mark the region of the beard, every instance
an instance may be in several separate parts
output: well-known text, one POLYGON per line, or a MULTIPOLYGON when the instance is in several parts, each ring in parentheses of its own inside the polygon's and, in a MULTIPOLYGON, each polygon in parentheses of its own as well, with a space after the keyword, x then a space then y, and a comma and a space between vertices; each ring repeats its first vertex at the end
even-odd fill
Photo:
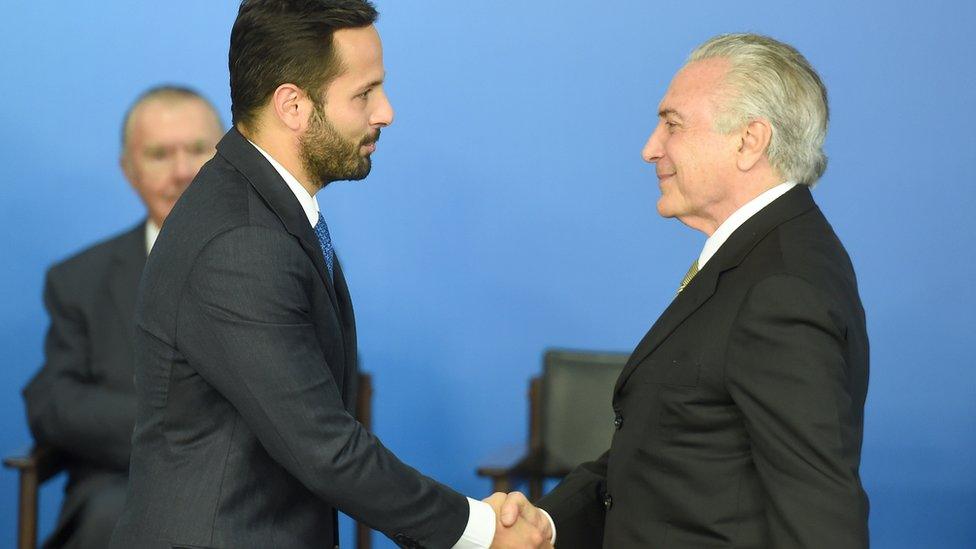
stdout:
POLYGON ((356 142, 345 139, 327 118, 322 104, 316 104, 309 122, 309 128, 299 141, 301 158, 307 174, 319 183, 323 187, 332 181, 343 180, 362 180, 369 174, 371 167, 371 158, 360 154, 360 147, 374 143, 379 139, 380 129, 356 142))

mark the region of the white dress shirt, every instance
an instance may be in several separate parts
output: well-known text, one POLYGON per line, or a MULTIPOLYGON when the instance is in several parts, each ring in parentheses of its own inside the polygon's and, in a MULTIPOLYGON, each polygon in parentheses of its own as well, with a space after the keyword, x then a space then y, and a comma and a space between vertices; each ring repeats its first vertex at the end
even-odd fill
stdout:
POLYGON ((734 231, 754 215, 794 187, 796 183, 788 181, 771 188, 759 195, 742 206, 727 218, 706 241, 698 259, 698 267, 700 271, 707 262, 719 249, 734 231))
MULTIPOLYGON (((471 498, 467 498, 469 506, 469 518, 465 529, 460 538, 452 549, 489 549, 494 536, 496 517, 493 508, 486 503, 471 498)), ((269 162, 280 175, 301 205, 312 227, 317 224, 320 210, 317 198, 306 190, 295 177, 268 153, 254 143, 249 141, 269 162)))
POLYGON ((152 219, 147 219, 145 227, 145 240, 147 257, 150 252, 160 232, 160 227, 156 225, 152 219))

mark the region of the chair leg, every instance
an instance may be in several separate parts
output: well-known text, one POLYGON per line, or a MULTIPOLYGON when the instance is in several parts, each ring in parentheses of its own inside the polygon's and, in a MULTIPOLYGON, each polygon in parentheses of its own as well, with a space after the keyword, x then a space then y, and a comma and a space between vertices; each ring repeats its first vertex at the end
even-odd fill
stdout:
POLYGON ((493 492, 497 492, 508 493, 512 491, 512 483, 510 478, 506 476, 498 476, 493 478, 493 492))
POLYGON ((35 549, 37 540, 37 506, 38 480, 37 471, 32 469, 21 470, 20 479, 18 535, 17 549, 35 549))
POLYGON ((534 502, 542 497, 543 487, 543 478, 531 478, 529 481, 529 500, 534 502))
POLYGON ((357 549, 371 549, 371 529, 367 526, 361 523, 357 522, 356 527, 357 534, 356 535, 357 540, 356 545, 357 549))

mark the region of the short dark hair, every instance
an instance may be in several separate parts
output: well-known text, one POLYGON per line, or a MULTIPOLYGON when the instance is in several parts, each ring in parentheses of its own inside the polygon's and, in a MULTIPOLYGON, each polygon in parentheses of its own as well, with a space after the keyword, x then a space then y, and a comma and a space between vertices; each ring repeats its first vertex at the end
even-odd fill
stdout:
POLYGON ((230 87, 232 104, 232 123, 246 128, 252 126, 258 109, 264 105, 277 87, 285 83, 295 84, 317 101, 319 92, 342 71, 341 62, 336 58, 333 46, 333 33, 339 29, 367 27, 376 21, 379 14, 369 0, 243 0, 231 34, 229 56, 230 87))
POLYGON ((125 113, 121 128, 121 143, 123 152, 127 149, 129 136, 132 130, 132 123, 133 115, 140 106, 150 101, 157 100, 172 103, 193 100, 198 100, 204 103, 213 113, 218 127, 223 132, 223 126, 220 115, 215 106, 197 90, 186 86, 174 84, 162 84, 150 88, 142 92, 129 107, 125 113))

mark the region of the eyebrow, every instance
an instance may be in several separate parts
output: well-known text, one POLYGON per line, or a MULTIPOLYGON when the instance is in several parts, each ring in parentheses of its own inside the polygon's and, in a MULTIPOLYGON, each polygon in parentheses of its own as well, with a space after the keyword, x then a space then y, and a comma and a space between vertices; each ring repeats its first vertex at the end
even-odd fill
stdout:
POLYGON ((674 109, 670 108, 666 108, 660 110, 658 114, 659 118, 665 118, 669 116, 672 116, 678 119, 679 121, 682 120, 682 116, 674 109))
POLYGON ((379 78, 359 87, 360 90, 364 90, 376 87, 384 83, 385 77, 386 76, 379 78))

